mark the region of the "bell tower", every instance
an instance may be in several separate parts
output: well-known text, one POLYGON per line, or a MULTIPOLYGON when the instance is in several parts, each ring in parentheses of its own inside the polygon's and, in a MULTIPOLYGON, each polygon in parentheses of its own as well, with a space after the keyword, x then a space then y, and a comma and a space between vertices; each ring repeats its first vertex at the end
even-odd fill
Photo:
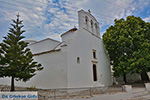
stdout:
POLYGON ((79 25, 79 29, 83 28, 84 29, 90 32, 99 37, 100 37, 100 31, 99 24, 95 17, 92 15, 90 10, 87 11, 89 12, 83 11, 85 10, 81 10, 79 11, 78 12, 78 19, 79 23, 78 21, 79 25))

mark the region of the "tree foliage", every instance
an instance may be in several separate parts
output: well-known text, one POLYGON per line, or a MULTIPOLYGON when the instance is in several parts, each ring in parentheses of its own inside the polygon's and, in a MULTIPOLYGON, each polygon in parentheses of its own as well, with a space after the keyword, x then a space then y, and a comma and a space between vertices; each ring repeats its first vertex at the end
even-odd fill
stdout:
POLYGON ((40 66, 42 65, 40 64, 39 64, 33 60, 33 56, 29 48, 27 48, 28 45, 29 44, 22 40, 23 39, 25 38, 22 34, 26 31, 22 30, 23 26, 22 21, 23 23, 23 21, 19 19, 19 15, 17 15, 17 19, 16 20, 12 20, 13 22, 14 23, 10 25, 13 27, 9 28, 9 32, 7 36, 5 37, 4 38, 2 43, 0 43, 0 77, 11 77, 11 90, 14 91, 14 80, 21 81, 27 82, 25 81, 27 81, 36 74, 35 72, 44 68, 40 66))
POLYGON ((113 64, 114 75, 117 76, 124 76, 125 79, 124 80, 126 83, 126 74, 129 73, 142 73, 149 72, 150 70, 150 24, 149 22, 145 22, 139 17, 129 16, 125 19, 120 19, 113 21, 115 22, 113 26, 110 26, 104 34, 103 36, 103 40, 106 47, 110 56, 111 62, 112 66, 113 64))

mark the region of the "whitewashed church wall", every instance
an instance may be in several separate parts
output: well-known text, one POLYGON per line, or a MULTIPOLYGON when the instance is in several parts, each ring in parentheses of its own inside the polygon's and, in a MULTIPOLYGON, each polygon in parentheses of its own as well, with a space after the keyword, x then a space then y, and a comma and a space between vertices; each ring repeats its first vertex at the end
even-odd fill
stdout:
POLYGON ((71 42, 76 36, 76 31, 74 32, 70 32, 65 34, 61 36, 62 40, 63 41, 67 42, 68 44, 70 40, 71 42))
POLYGON ((45 68, 41 71, 36 73, 38 74, 35 76, 29 81, 25 83, 21 82, 16 82, 16 85, 20 86, 24 86, 25 88, 25 86, 29 87, 34 86, 38 88, 48 89, 57 88, 66 88, 67 86, 67 68, 66 53, 62 51, 58 51, 60 52, 49 53, 51 54, 45 54, 38 56, 35 57, 35 60, 42 64, 42 66, 45 68))
POLYGON ((105 54, 101 54, 105 52, 104 51, 102 48, 103 47, 101 42, 100 39, 92 35, 87 31, 83 29, 81 29, 77 31, 77 37, 73 39, 73 40, 70 44, 68 51, 68 76, 69 84, 68 82, 69 87, 85 87, 96 86, 100 86, 103 84, 107 85, 107 86, 112 84, 110 68, 108 60, 105 54), (96 62, 97 68, 97 73, 98 81, 94 82, 93 79, 93 62, 92 64, 93 58, 93 49, 95 49, 97 54, 97 64, 96 62), (80 64, 77 63, 77 57, 81 58, 80 59, 80 64))
POLYGON ((111 71, 110 60, 106 50, 102 41, 103 40, 99 40, 101 41, 99 45, 99 49, 97 50, 101 51, 99 53, 99 58, 100 56, 99 62, 100 66, 101 66, 99 70, 101 71, 101 80, 102 84, 105 84, 107 86, 111 86, 112 84, 112 76, 111 71))
POLYGON ((56 47, 56 46, 60 43, 55 41, 48 39, 46 40, 45 40, 41 42, 35 43, 28 46, 31 50, 33 54, 42 52, 51 50, 56 47))

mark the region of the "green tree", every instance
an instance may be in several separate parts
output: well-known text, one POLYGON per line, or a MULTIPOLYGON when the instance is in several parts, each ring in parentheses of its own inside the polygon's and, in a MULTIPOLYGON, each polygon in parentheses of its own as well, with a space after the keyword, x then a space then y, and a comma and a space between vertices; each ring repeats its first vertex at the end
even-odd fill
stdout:
POLYGON ((8 34, 4 39, 2 43, 0 43, 0 77, 10 77, 11 79, 11 91, 14 91, 15 89, 14 80, 18 81, 22 81, 26 82, 27 81, 36 74, 35 72, 43 69, 43 67, 41 67, 41 64, 39 64, 33 60, 33 56, 29 48, 27 48, 28 45, 29 44, 22 40, 22 39, 26 38, 25 37, 21 35, 26 31, 22 30, 23 26, 22 21, 23 23, 23 21, 19 19, 19 13, 16 20, 12 20, 13 22, 13 24, 11 24, 12 28, 9 28, 9 32, 8 34))
MULTIPOLYGON (((146 77, 147 77, 145 73, 150 71, 150 57, 149 59, 150 53, 150 39, 149 35, 150 31, 150 23, 146 22, 145 22, 139 17, 129 16, 125 19, 120 19, 113 21, 115 22, 114 25, 109 27, 106 31, 103 36, 103 40, 107 50, 110 56, 111 64, 113 65, 114 75, 117 76, 123 76, 123 79, 125 83, 127 82, 126 79, 126 75, 129 73, 138 73, 142 75, 144 73, 146 77), (142 53, 146 52, 145 53, 145 54, 142 53)), ((148 79, 149 78, 145 79, 148 80, 148 79)))
POLYGON ((149 76, 148 78, 147 72, 149 72, 150 70, 150 23, 148 23, 144 22, 142 25, 142 26, 137 32, 136 37, 133 38, 133 41, 135 46, 134 46, 135 48, 133 53, 133 57, 130 59, 131 67, 132 72, 135 72, 141 74, 141 77, 143 81, 149 81, 149 76))

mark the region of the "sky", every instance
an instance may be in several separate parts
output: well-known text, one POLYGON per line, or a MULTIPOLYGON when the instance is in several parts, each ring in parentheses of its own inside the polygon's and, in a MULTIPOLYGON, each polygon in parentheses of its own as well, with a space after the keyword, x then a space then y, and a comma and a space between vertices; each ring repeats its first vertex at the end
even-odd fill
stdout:
POLYGON ((41 40, 47 38, 51 38, 57 40, 61 40, 60 35, 66 31, 74 27, 78 27, 78 18, 77 11, 81 10, 82 9, 86 11, 90 9, 92 14, 94 15, 100 24, 100 32, 101 36, 103 35, 106 30, 109 26, 113 25, 114 19, 126 18, 127 16, 132 15, 139 17, 140 17, 147 22, 150 22, 150 0, 0 0, 0 41, 2 41, 4 36, 6 36, 8 32, 11 22, 12 24, 12 19, 15 19, 17 14, 19 13, 23 21, 25 33, 23 34, 26 38, 28 40, 41 40))

